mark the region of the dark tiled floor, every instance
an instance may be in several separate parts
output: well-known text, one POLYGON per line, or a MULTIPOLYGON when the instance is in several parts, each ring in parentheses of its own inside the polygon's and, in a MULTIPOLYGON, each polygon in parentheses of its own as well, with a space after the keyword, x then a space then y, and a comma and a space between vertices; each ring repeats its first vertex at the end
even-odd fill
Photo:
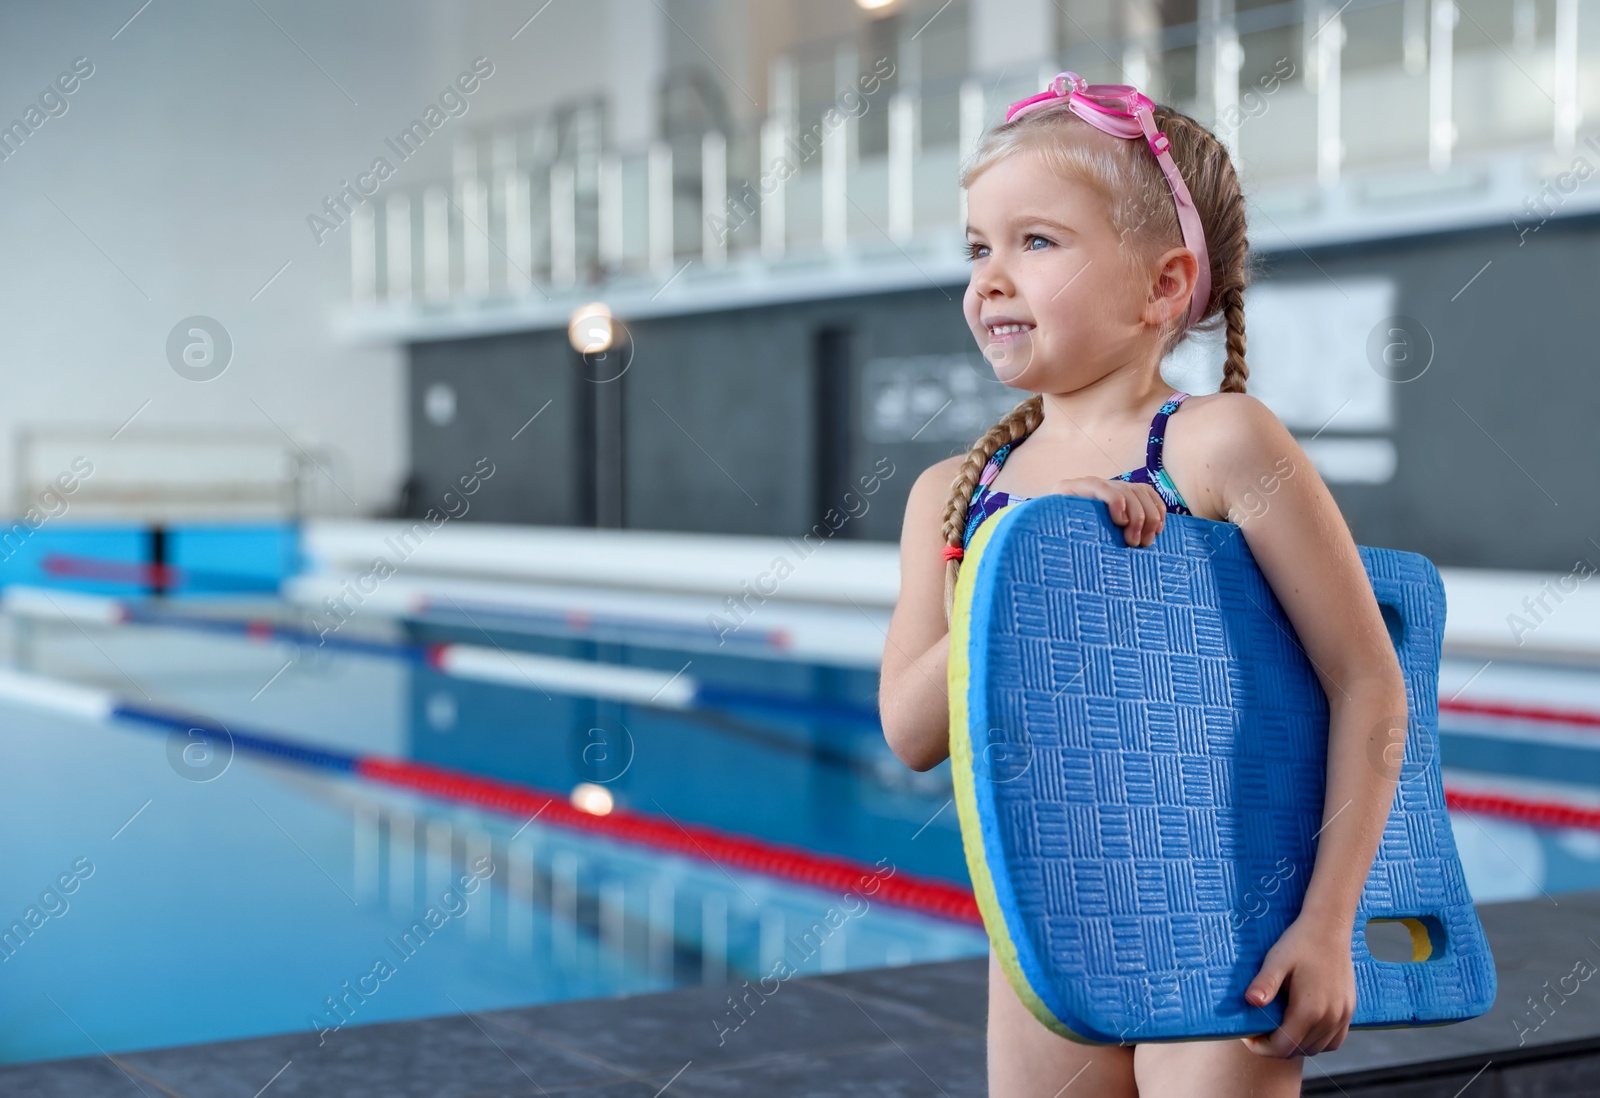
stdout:
MULTIPOLYGON (((1357 1032, 1339 1050, 1315 1058, 1305 1069, 1306 1093, 1339 1093, 1335 1083, 1351 1095, 1390 1092, 1349 1089, 1361 1080, 1401 1074, 1405 1064, 1433 1064, 1462 1074, 1457 1088, 1488 1064, 1469 1092, 1472 1098, 1493 1098, 1496 1094, 1600 1096, 1600 977, 1582 981, 1571 977, 1580 960, 1600 968, 1600 892, 1586 892, 1512 903, 1479 906, 1479 913, 1495 957, 1498 986, 1495 1005, 1485 1016, 1451 1026, 1357 1032), (1592 1062, 1582 1089, 1558 1089, 1561 1071, 1547 1061, 1553 1056, 1574 1064, 1587 1046, 1592 1062), (1527 999, 1543 1000, 1565 975, 1576 991, 1570 998, 1555 994, 1537 1014, 1527 999)), ((1437 1089, 1394 1090, 1394 1094, 1455 1094, 1442 1086, 1437 1089)))
MULTIPOLYGON (((767 998, 746 987, 703 988, 345 1029, 319 1047, 315 1035, 302 1034, 0 1068, 0 1094, 47 1098, 247 1098, 267 1088, 261 1098, 423 1098, 522 1098, 540 1094, 603 1098, 665 1098, 738 1094, 830 1098, 983 1095, 987 961, 978 959, 788 981, 767 998), (737 1015, 727 1000, 744 996, 737 1015)), ((1446 1028, 1355 1032, 1341 1049, 1306 1063, 1305 1092, 1367 1098, 1483 1098, 1600 1095, 1600 979, 1583 982, 1541 1020, 1526 999, 1543 996, 1583 958, 1600 965, 1600 896, 1598 892, 1480 908, 1498 963, 1500 987, 1495 1009, 1486 1017, 1446 1028)))
MULTIPOLYGON (((348 1028, 328 1036, 327 1043, 319 1047, 316 1037, 298 1034, 128 1054, 117 1058, 124 1067, 160 1082, 166 1090, 191 1098, 253 1095, 277 1075, 264 1098, 303 1098, 335 1094, 351 1098, 386 1098, 398 1094, 450 1096, 537 1093, 537 1089, 625 1082, 630 1076, 599 1060, 539 1039, 524 1031, 496 1026, 485 1017, 470 1018, 459 1015, 393 1024, 348 1028), (404 1080, 404 1089, 396 1089, 395 1080, 404 1080)), ((5 1076, 0 1073, 0 1093, 4 1093, 5 1076)), ((109 1093, 135 1094, 131 1089, 109 1093)))
POLYGON ((570 1003, 557 1010, 547 1006, 482 1015, 486 1021, 592 1054, 624 1070, 647 1075, 670 1074, 692 1060, 695 1074, 740 1064, 810 1055, 824 1049, 848 1050, 893 1047, 891 1042, 906 1042, 983 1030, 957 1030, 905 1006, 853 1007, 847 998, 793 980, 779 984, 774 995, 762 1002, 757 991, 749 991, 749 1018, 737 1029, 728 1001, 729 987, 694 988, 660 995, 570 1003))

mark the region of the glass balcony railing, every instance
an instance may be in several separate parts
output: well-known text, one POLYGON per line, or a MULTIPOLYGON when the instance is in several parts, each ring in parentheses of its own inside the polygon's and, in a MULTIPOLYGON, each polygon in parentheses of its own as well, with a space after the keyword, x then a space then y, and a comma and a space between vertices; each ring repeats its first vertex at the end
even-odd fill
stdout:
POLYGON ((615 149, 603 139, 604 103, 567 104, 522 127, 475 135, 457 149, 455 178, 418 191, 376 197, 352 213, 352 280, 355 303, 413 308, 528 299, 614 282, 663 286, 688 264, 803 265, 849 252, 891 252, 959 240, 962 200, 957 181, 960 162, 1010 102, 1036 91, 1055 72, 1069 67, 1095 82, 1131 82, 1207 124, 1231 147, 1247 191, 1332 188, 1350 177, 1447 170, 1453 163, 1516 148, 1575 154, 1583 118, 1600 118, 1600 35, 1578 25, 1579 0, 1353 0, 1346 4, 1295 1, 1237 11, 1228 20, 1156 29, 1133 39, 1084 43, 1046 62, 984 75, 924 62, 954 48, 931 34, 882 49, 830 43, 778 59, 768 72, 768 113, 756 124, 673 134, 643 148, 615 149))

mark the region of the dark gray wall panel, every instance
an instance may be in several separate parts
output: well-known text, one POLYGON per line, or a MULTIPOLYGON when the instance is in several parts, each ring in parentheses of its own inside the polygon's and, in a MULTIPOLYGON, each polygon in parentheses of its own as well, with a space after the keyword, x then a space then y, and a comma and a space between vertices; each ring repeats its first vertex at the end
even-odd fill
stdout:
POLYGON ((794 533, 809 519, 813 466, 809 319, 800 311, 766 309, 641 322, 633 326, 634 359, 625 377, 625 522, 633 528, 742 534, 794 533))
POLYGON ((411 512, 420 515, 430 507, 446 511, 440 500, 485 455, 496 465, 493 477, 470 499, 465 521, 586 525, 593 521, 591 469, 587 462, 589 431, 593 421, 591 384, 580 377, 564 333, 536 333, 412 345, 410 352, 409 409, 413 487, 411 512), (448 385, 455 391, 455 416, 449 424, 437 425, 425 415, 425 395, 436 382, 448 385))
MULTIPOLYGON (((1004 409, 1026 395, 994 384, 960 316, 961 286, 641 321, 633 326, 634 361, 621 381, 623 525, 633 528, 798 536, 822 521, 828 507, 855 511, 834 537, 897 540, 906 496, 921 469, 966 447, 1004 409), (869 436, 862 392, 870 362, 914 356, 968 356, 974 378, 969 402, 985 406, 963 422, 949 409, 917 440, 876 442, 869 436), (870 497, 847 497, 863 476, 893 468, 870 497)), ((1600 371, 1589 323, 1600 295, 1600 218, 1551 222, 1520 247, 1511 227, 1265 256, 1261 280, 1324 282, 1380 274, 1398 280, 1398 312, 1423 322, 1435 342, 1434 362, 1420 378, 1394 387, 1397 472, 1389 483, 1330 485, 1358 542, 1423 552, 1440 565, 1566 570, 1583 554, 1600 564, 1600 479, 1594 419, 1600 404, 1600 371)), ((584 473, 593 442, 593 388, 573 370, 563 331, 415 346, 412 351, 413 466, 425 491, 436 493, 491 443, 514 471, 471 516, 508 522, 583 524, 594 522, 593 481, 584 473), (458 420, 450 429, 433 428, 421 413, 422 394, 435 378, 456 381, 458 420), (555 401, 515 445, 508 438, 547 398, 555 401)), ((1273 369, 1271 361, 1251 361, 1258 377, 1273 369)))
POLYGON ((905 495, 919 468, 951 451, 949 445, 875 445, 862 436, 855 381, 863 362, 877 356, 945 353, 972 343, 959 309, 960 290, 930 290, 833 302, 805 303, 639 323, 634 328, 636 359, 628 374, 627 524, 639 528, 792 535, 835 527, 837 538, 898 539, 905 495), (845 350, 849 360, 843 385, 826 385, 821 376, 829 347, 845 350), (862 479, 877 470, 894 470, 869 496, 861 494, 862 479), (835 397, 830 407, 818 400, 826 394, 835 397))
MULTIPOLYGON (((1600 399, 1600 364, 1591 325, 1600 296, 1600 220, 1551 223, 1521 246, 1510 226, 1476 232, 1315 253, 1314 259, 1292 252, 1274 256, 1273 278, 1337 279, 1380 272, 1398 279, 1398 312, 1424 323, 1435 341, 1434 362, 1420 378, 1395 386, 1398 463, 1395 479, 1382 485, 1332 485, 1332 490, 1359 543, 1417 550, 1441 565, 1569 571, 1581 555, 1600 565, 1600 501, 1600 448, 1593 422, 1600 399)), ((1252 367, 1269 371, 1270 361, 1252 367)))
MULTIPOLYGON (((860 490, 860 477, 882 470, 890 470, 859 520, 852 519, 839 533, 852 538, 899 540, 905 500, 912 483, 926 466, 969 447, 972 439, 966 431, 952 438, 946 429, 952 407, 937 413, 915 442, 875 442, 864 428, 870 410, 863 406, 862 370, 875 359, 964 353, 987 374, 987 366, 978 355, 961 311, 962 286, 930 289, 853 303, 855 394, 850 406, 837 412, 850 418, 853 443, 848 465, 854 474, 834 490, 839 499, 847 489, 860 490)), ((1025 396, 986 380, 985 385, 1008 394, 1008 405, 1025 396)))

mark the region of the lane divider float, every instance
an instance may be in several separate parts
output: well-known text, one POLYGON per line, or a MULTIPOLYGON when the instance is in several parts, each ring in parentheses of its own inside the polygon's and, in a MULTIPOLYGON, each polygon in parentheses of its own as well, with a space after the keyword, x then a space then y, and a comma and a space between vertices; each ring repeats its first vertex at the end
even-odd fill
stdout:
POLYGON ((1538 801, 1495 794, 1476 789, 1470 791, 1445 787, 1446 808, 1494 816, 1541 827, 1578 829, 1600 831, 1600 807, 1554 801, 1538 801))
POLYGON ((279 581, 272 577, 210 571, 142 561, 124 561, 52 552, 43 557, 39 566, 45 574, 71 578, 90 579, 143 586, 159 586, 169 590, 182 588, 201 589, 213 592, 248 593, 277 592, 279 581))
POLYGON ((1441 714, 1453 713, 1543 724, 1557 724, 1600 729, 1600 713, 1589 711, 1505 702, 1441 700, 1438 707, 1441 714))
MULTIPOLYGON (((428 617, 475 624, 477 618, 488 617, 510 630, 668 647, 703 644, 713 638, 721 649, 786 653, 795 646, 789 629, 754 627, 720 631, 712 623, 568 608, 510 607, 500 604, 417 593, 407 598, 401 616, 416 618, 428 617)), ((177 589, 189 588, 217 592, 279 592, 282 586, 277 579, 255 575, 206 571, 166 564, 110 559, 50 552, 41 560, 41 568, 47 575, 177 589)))
MULTIPOLYGON (((382 658, 398 658, 426 664, 456 677, 515 687, 544 689, 679 710, 704 708, 776 711, 791 717, 826 719, 878 725, 878 713, 869 707, 717 686, 688 675, 673 676, 653 669, 602 664, 477 645, 449 644, 426 645, 319 632, 264 619, 221 618, 176 611, 111 597, 16 584, 4 587, 0 608, 16 616, 110 626, 140 624, 240 636, 253 640, 316 646, 382 658)), ((1600 730, 1600 712, 1509 702, 1440 700, 1439 713, 1600 730)), ((580 615, 568 615, 558 615, 575 622, 580 615)))
POLYGON ((111 725, 122 723, 159 731, 227 737, 235 749, 303 767, 354 776, 365 781, 525 820, 535 817, 542 823, 707 861, 723 869, 733 868, 827 891, 845 893, 876 877, 880 882, 874 896, 894 906, 956 922, 981 926, 981 917, 970 889, 960 885, 897 871, 883 878, 877 866, 621 807, 603 816, 584 812, 558 793, 437 765, 390 757, 332 751, 271 733, 243 729, 213 719, 122 699, 109 692, 0 666, 0 699, 111 725))
POLYGON ((497 647, 452 643, 423 644, 318 631, 264 619, 223 618, 183 612, 112 597, 13 585, 5 588, 0 604, 7 613, 40 620, 63 620, 107 626, 135 624, 242 637, 252 640, 301 645, 424 664, 452 677, 506 686, 616 701, 678 711, 702 709, 756 711, 792 719, 825 719, 878 727, 876 708, 769 692, 744 690, 708 683, 692 675, 525 652, 497 647))
POLYGON ((476 626, 483 619, 512 631, 585 638, 658 647, 699 646, 714 639, 719 647, 736 653, 742 650, 787 653, 795 646, 789 630, 752 627, 719 631, 709 624, 570 608, 510 606, 452 596, 441 598, 419 593, 411 598, 405 615, 476 626))
MULTIPOLYGON (((457 677, 517 686, 540 685, 558 692, 627 701, 670 709, 776 706, 788 714, 797 716, 803 701, 729 690, 700 683, 688 676, 467 645, 420 645, 335 636, 333 646, 366 654, 410 658, 457 677)), ((145 608, 111 598, 13 585, 4 590, 3 609, 20 615, 113 625, 125 623, 168 625, 291 643, 307 643, 316 634, 265 620, 216 619, 145 608)), ((131 703, 104 701, 93 690, 0 668, 0 697, 89 718, 107 720, 117 717, 174 728, 224 728, 198 719, 159 712, 131 703)), ((1591 806, 1447 788, 1446 806, 1539 826, 1600 830, 1600 809, 1591 806)), ((1440 711, 1600 729, 1600 713, 1510 703, 1440 702, 1440 711)), ((318 755, 330 769, 356 770, 355 762, 343 766, 342 757, 275 738, 229 732, 240 747, 282 757, 318 755)), ((468 784, 449 785, 470 803, 500 802, 516 786, 464 773, 451 772, 468 784)), ((404 768, 424 765, 389 759, 381 770, 387 783, 399 785, 404 768)), ((849 718, 867 719, 860 711, 823 705, 811 709, 849 718)), ((422 768, 410 780, 445 789, 441 777, 422 768)), ((551 803, 567 804, 556 795, 527 791, 551 803)), ((586 821, 616 817, 596 817, 572 808, 586 821)))

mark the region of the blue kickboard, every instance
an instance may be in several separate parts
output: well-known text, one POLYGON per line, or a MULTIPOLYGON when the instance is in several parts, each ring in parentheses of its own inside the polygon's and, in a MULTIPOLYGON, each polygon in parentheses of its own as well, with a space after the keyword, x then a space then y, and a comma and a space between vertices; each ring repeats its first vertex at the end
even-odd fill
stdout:
MULTIPOLYGON (((1172 514, 1150 547, 1130 547, 1102 501, 1056 494, 1015 503, 983 523, 965 554, 952 615, 950 673, 952 771, 968 865, 993 948, 1018 996, 1041 1022, 1065 1038, 1099 1044, 1238 1036, 1272 1031, 1281 1021, 1288 992, 1261 1008, 1243 999, 1268 950, 1299 913, 1322 825, 1329 711, 1326 695, 1285 614, 1235 524, 1172 514)), ((1443 584, 1432 562, 1418 554, 1358 547, 1397 649, 1406 684, 1408 713, 1400 785, 1359 905, 1351 947, 1358 994, 1352 1029, 1449 1023, 1485 1014, 1497 992, 1493 960, 1469 895, 1448 817, 1438 759, 1437 682, 1445 608, 1443 584), (1377 961, 1365 945, 1369 919, 1401 920, 1412 934, 1413 961, 1377 961)))

